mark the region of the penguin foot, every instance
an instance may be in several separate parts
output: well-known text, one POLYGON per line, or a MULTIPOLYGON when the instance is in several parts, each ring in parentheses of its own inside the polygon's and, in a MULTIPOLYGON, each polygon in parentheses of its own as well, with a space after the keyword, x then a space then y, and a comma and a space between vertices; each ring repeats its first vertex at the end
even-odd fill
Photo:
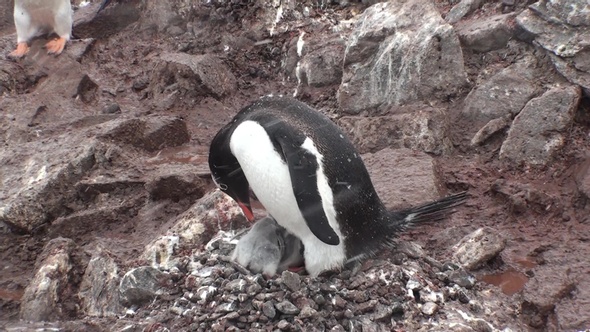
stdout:
POLYGON ((29 50, 29 47, 27 43, 25 42, 21 42, 17 44, 17 48, 14 51, 9 54, 10 57, 16 58, 20 58, 27 54, 29 50))
POLYGON ((61 54, 61 53, 65 47, 66 41, 66 39, 61 37, 49 41, 46 45, 49 54, 53 54, 57 55, 61 54))

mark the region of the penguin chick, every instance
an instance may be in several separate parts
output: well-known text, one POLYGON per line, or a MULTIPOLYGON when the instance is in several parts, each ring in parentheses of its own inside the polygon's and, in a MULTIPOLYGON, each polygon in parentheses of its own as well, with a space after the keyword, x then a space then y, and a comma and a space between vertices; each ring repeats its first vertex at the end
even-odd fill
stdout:
POLYGON ((232 259, 255 273, 262 273, 269 277, 290 267, 302 264, 301 246, 301 241, 275 222, 277 221, 270 217, 265 217, 254 224, 250 231, 240 239, 232 255, 232 259))
POLYGON ((29 50, 28 42, 37 35, 44 32, 50 33, 54 32, 60 37, 49 41, 46 45, 49 54, 60 54, 71 37, 73 17, 73 13, 70 0, 15 0, 14 5, 14 18, 17 34, 17 48, 9 55, 18 58, 24 56, 29 50))
POLYGON ((253 220, 249 197, 250 188, 271 216, 276 219, 277 223, 301 240, 304 250, 305 269, 313 277, 324 271, 342 268, 345 263, 361 259, 393 247, 396 235, 414 225, 441 220, 466 199, 466 193, 457 194, 438 201, 402 211, 389 211, 377 195, 367 170, 359 154, 341 129, 327 117, 294 98, 266 96, 241 110, 230 122, 217 133, 210 146, 209 163, 213 179, 219 188, 239 203, 248 219, 253 220))

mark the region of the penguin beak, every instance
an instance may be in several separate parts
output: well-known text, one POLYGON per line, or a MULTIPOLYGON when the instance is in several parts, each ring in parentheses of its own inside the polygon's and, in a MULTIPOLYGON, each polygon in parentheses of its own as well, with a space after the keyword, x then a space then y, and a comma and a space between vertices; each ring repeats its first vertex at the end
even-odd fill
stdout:
POLYGON ((239 201, 237 201, 238 204, 242 210, 248 221, 252 222, 254 221, 254 217, 252 209, 250 203, 246 203, 239 201))

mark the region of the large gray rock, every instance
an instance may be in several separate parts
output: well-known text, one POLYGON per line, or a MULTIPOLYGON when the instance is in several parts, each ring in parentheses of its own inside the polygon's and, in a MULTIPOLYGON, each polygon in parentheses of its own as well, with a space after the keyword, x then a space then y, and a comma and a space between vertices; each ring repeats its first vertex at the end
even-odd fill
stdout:
POLYGON ((586 49, 590 42, 590 6, 578 0, 559 0, 555 1, 541 0, 517 16, 517 24, 533 38, 536 43, 548 51, 558 71, 572 83, 581 85, 585 90, 586 94, 590 94, 590 52, 586 49))
POLYGON ((539 97, 532 99, 515 119, 500 150, 500 158, 512 160, 515 164, 524 162, 531 165, 545 165, 552 157, 565 143, 564 131, 572 124, 575 111, 581 97, 580 87, 568 85, 569 86, 557 86, 549 90, 539 97))
POLYGON ((475 10, 480 7, 484 0, 462 0, 454 5, 446 16, 445 19, 448 23, 453 24, 461 20, 465 16, 469 14, 475 10))
POLYGON ((4 189, 0 193, 0 221, 20 231, 29 232, 49 221, 52 217, 62 215, 65 211, 66 202, 74 199, 76 193, 73 189, 76 182, 83 178, 95 164, 95 152, 99 143, 92 139, 85 139, 67 134, 56 139, 48 140, 42 144, 35 142, 5 148, 0 150, 0 165, 3 165, 0 175, 0 187, 4 189))
MULTIPOLYGON (((534 327, 539 328, 543 326, 548 316, 554 314, 555 306, 565 298, 569 298, 576 287, 575 281, 569 276, 569 272, 554 266, 539 266, 533 270, 534 276, 525 285, 522 296, 522 311, 527 314, 524 316, 529 319, 528 324, 534 327)), ((587 316, 585 312, 582 317, 587 316)))
MULTIPOLYGON (((535 11, 530 9, 523 12, 515 18, 518 25, 533 36, 536 42, 547 50, 561 57, 571 57, 582 51, 590 40, 589 31, 589 27, 584 26, 576 27, 568 26, 566 22, 552 21, 548 21, 539 15, 539 10, 535 11)), ((579 8, 581 13, 582 8, 579 8)))
POLYGON ((173 221, 173 225, 167 233, 167 234, 153 241, 147 245, 143 255, 143 258, 150 262, 152 266, 163 269, 169 269, 179 263, 176 254, 179 247, 184 248, 197 249, 202 247, 210 241, 220 230, 224 231, 242 229, 240 228, 250 227, 240 208, 235 201, 223 193, 219 190, 214 190, 204 196, 173 221))
POLYGON ((340 84, 342 77, 342 64, 344 56, 345 42, 340 36, 328 37, 322 35, 308 34, 301 32, 298 37, 294 37, 291 41, 285 57, 283 61, 283 67, 288 78, 298 82, 298 88, 302 85, 306 86, 319 87, 336 84, 340 84))
POLYGON ((515 14, 511 13, 510 14, 498 15, 493 16, 480 20, 476 20, 469 23, 457 26, 457 33, 462 45, 466 48, 478 52, 486 52, 502 48, 506 46, 509 40, 513 37, 515 30, 513 22, 515 14))
POLYGON ((120 304, 118 288, 119 289, 120 278, 118 274, 118 267, 110 253, 102 248, 98 249, 91 258, 84 274, 80 287, 79 296, 81 300, 81 306, 86 315, 90 316, 101 317, 116 316, 121 314, 123 308, 120 304))
POLYGON ((227 95, 236 90, 237 84, 236 79, 230 70, 221 60, 214 56, 209 54, 201 55, 192 55, 184 53, 163 53, 160 62, 156 67, 150 83, 151 96, 159 100, 159 107, 165 109, 181 102, 188 103, 195 103, 198 97, 211 96, 218 99, 227 95))
POLYGON ((383 106, 405 104, 418 100, 444 99, 456 93, 466 82, 466 75, 459 41, 451 25, 444 22, 432 1, 428 0, 409 1, 395 0, 374 5, 368 8, 358 19, 354 30, 349 37, 345 53, 343 81, 338 92, 338 101, 343 112, 350 114, 357 114, 365 110, 373 110, 383 106))
POLYGON ((151 180, 147 181, 145 186, 149 193, 151 199, 156 200, 171 199, 169 200, 177 201, 184 199, 192 198, 193 201, 203 196, 205 192, 206 185, 206 181, 198 176, 195 166, 187 164, 171 164, 164 168, 156 169, 154 176, 151 180))
POLYGON ((540 0, 530 6, 530 9, 538 14, 548 21, 564 23, 573 26, 590 26, 590 4, 587 2, 576 0, 540 0))
POLYGON ((98 138, 106 141, 132 145, 146 150, 152 152, 168 147, 172 147, 182 145, 190 140, 190 135, 185 121, 179 117, 171 116, 153 116, 153 117, 122 119, 116 119, 100 125, 99 128, 98 138))
POLYGON ((452 143, 449 138, 449 125, 447 113, 443 110, 429 107, 409 108, 396 108, 395 114, 371 117, 359 116, 345 116, 339 119, 338 123, 361 153, 374 152, 387 147, 396 148, 408 148, 438 155, 450 152, 452 148, 452 143))
POLYGON ((393 149, 387 148, 377 152, 362 155, 362 158, 368 170, 375 188, 380 198, 388 208, 396 208, 412 206, 429 201, 435 200, 441 198, 441 183, 434 158, 425 153, 402 148, 403 149, 393 149))
POLYGON ((75 244, 71 239, 57 238, 47 243, 40 257, 37 270, 33 278, 27 287, 21 300, 20 315, 21 319, 28 321, 51 321, 61 319, 65 314, 64 309, 62 306, 64 298, 63 294, 69 286, 70 280, 70 272, 74 266, 70 256, 77 249, 75 244))
POLYGON ((462 111, 462 115, 470 120, 475 121, 483 125, 491 120, 507 116, 514 116, 519 113, 526 104, 537 92, 535 81, 534 61, 529 58, 525 58, 525 60, 507 67, 484 82, 478 87, 472 90, 466 98, 464 102, 464 107, 462 111))

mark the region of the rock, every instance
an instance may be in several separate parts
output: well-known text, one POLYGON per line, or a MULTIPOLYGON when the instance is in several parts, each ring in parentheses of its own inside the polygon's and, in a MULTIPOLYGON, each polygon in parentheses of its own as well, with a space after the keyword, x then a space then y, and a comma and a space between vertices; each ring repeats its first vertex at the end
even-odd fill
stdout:
POLYGON ((164 294, 163 293, 162 285, 165 285, 167 278, 165 274, 152 267, 142 266, 131 270, 124 275, 120 283, 119 289, 121 302, 126 306, 141 305, 151 300, 158 295, 164 294))
POLYGON ((262 307, 262 311, 268 318, 272 319, 276 316, 276 312, 275 307, 272 302, 268 301, 267 301, 265 302, 264 302, 262 307))
MULTIPOLYGON (((73 29, 76 33, 76 38, 87 38, 92 37, 100 40, 104 40, 113 35, 120 32, 129 25, 137 21, 143 14, 137 3, 131 2, 117 2, 116 10, 108 7, 97 15, 97 7, 92 5, 80 6, 74 12, 74 18, 73 29)), ((68 55, 77 54, 77 52, 71 52, 70 48, 77 40, 75 39, 70 42, 66 48, 68 55)), ((92 4, 98 3, 94 1, 92 4)))
POLYGON ((517 16, 516 23, 531 36, 535 43, 546 49, 557 70, 572 83, 577 84, 583 87, 586 95, 590 95, 590 52, 586 49, 590 41, 590 19, 588 15, 587 6, 577 6, 578 0, 565 0, 553 1, 541 0, 534 4, 517 16))
POLYGON ((97 317, 107 317, 120 315, 123 309, 120 303, 118 290, 120 279, 117 265, 109 252, 99 247, 91 258, 84 274, 80 287, 79 296, 81 300, 81 306, 86 315, 97 317))
POLYGON ((439 308, 437 304, 432 302, 425 302, 427 303, 423 304, 421 310, 425 315, 430 316, 434 315, 438 310, 438 308, 439 308))
POLYGON ((39 258, 39 263, 36 265, 37 271, 27 287, 21 300, 20 311, 20 318, 27 321, 54 321, 67 316, 66 309, 63 305, 65 301, 64 295, 69 287, 70 281, 70 273, 73 267, 71 256, 77 248, 74 242, 70 239, 61 238, 57 238, 48 242, 39 258))
POLYGON ((436 155, 445 154, 452 150, 452 144, 449 138, 449 124, 446 111, 439 109, 427 107, 416 110, 412 108, 403 107, 396 109, 395 114, 371 117, 359 116, 345 116, 339 119, 338 123, 361 153, 374 152, 388 147, 395 148, 407 148, 415 150, 419 150, 436 155), (403 112, 398 114, 397 110, 403 112))
POLYGON ((555 0, 551 1, 545 0, 540 0, 530 6, 530 9, 548 21, 555 22, 559 22, 578 27, 590 26, 590 16, 588 16, 588 6, 584 7, 581 3, 576 0, 555 0))
POLYGON ((223 303, 219 305, 215 308, 215 312, 228 313, 230 313, 235 311, 238 309, 238 305, 237 301, 232 301, 228 303, 223 303))
POLYGON ((240 293, 246 290, 247 282, 243 279, 236 279, 234 280, 229 281, 225 287, 225 289, 233 293, 240 293))
POLYGON ((150 198, 155 201, 168 199, 174 201, 178 201, 184 199, 196 200, 204 195, 206 186, 206 182, 197 175, 197 168, 189 164, 171 164, 164 168, 157 169, 156 173, 152 179, 146 182, 145 187, 150 194, 150 198))
POLYGON ((466 98, 464 102, 464 107, 461 114, 468 119, 479 123, 484 124, 492 120, 506 116, 514 116, 519 113, 529 100, 536 94, 537 90, 536 85, 533 83, 535 79, 533 65, 534 60, 528 58, 523 61, 509 66, 493 76, 478 87, 472 90, 466 98))
POLYGON ((463 47, 470 49, 476 52, 487 52, 505 47, 514 34, 515 26, 514 22, 515 14, 511 14, 497 15, 486 18, 482 20, 478 20, 465 24, 457 26, 457 33, 463 47))
POLYGON ((491 120, 478 131, 474 136, 471 141, 471 145, 475 146, 483 144, 483 143, 495 134, 501 131, 511 125, 512 119, 511 115, 505 115, 505 116, 491 120))
POLYGON ((219 99, 227 95, 236 90, 237 86, 236 79, 232 73, 222 61, 216 57, 210 54, 200 55, 192 55, 184 53, 162 53, 160 64, 155 67, 153 77, 150 83, 150 94, 156 99, 161 99, 160 107, 166 109, 181 101, 185 103, 194 103, 196 99, 208 96, 212 96, 219 99))
POLYGON ((80 80, 77 86, 75 93, 73 97, 81 99, 84 103, 90 103, 96 99, 96 93, 98 89, 98 84, 95 83, 88 75, 84 75, 80 80))
POLYGON ((299 314, 300 310, 292 303, 286 300, 280 302, 275 305, 276 309, 281 312, 288 315, 295 315, 299 314))
MULTIPOLYGON (((590 41, 589 30, 590 26, 570 26, 565 22, 559 22, 560 18, 543 18, 543 15, 538 15, 544 12, 543 6, 547 8, 547 0, 542 0, 535 6, 519 14, 516 19, 516 23, 523 29, 533 36, 535 41, 539 43, 543 48, 561 57, 572 57, 584 50, 584 46, 590 41)), ((583 11, 582 7, 571 7, 572 11, 576 11, 581 14, 583 11)), ((567 1, 555 1, 558 3, 563 3, 567 1)), ((568 17, 561 17, 567 21, 568 17)), ((564 10, 560 13, 565 14, 564 10)))
POLYGON ((476 284, 477 280, 474 276, 470 274, 466 271, 465 270, 460 268, 461 269, 452 270, 447 273, 449 280, 458 286, 470 289, 476 284))
POLYGON ((123 119, 116 119, 103 124, 99 128, 98 138, 105 141, 123 144, 129 144, 146 150, 152 152, 168 147, 174 147, 184 144, 190 140, 190 135, 185 121, 179 117, 169 116, 152 116, 154 117, 123 119))
POLYGON ((581 166, 579 171, 576 177, 576 183, 578 187, 578 190, 587 198, 585 199, 590 199, 590 159, 584 162, 581 166))
MULTIPOLYGON (((396 247, 396 251, 403 253, 409 257, 413 259, 417 259, 426 257, 427 255, 423 248, 418 244, 414 242, 399 240, 399 241, 396 247)), ((432 198, 428 197, 424 197, 424 193, 421 198, 425 200, 423 201, 410 204, 415 205, 428 201, 432 201, 441 198, 439 197, 434 197, 432 198)))
POLYGON ((118 103, 112 103, 103 108, 102 113, 105 114, 119 114, 121 113, 121 109, 118 103))
POLYGON ((299 318, 304 319, 313 319, 317 317, 319 315, 318 314, 317 310, 314 309, 309 306, 304 306, 298 316, 299 318))
POLYGON ((532 99, 515 119, 500 150, 500 159, 508 159, 517 164, 524 162, 531 165, 543 165, 549 162, 554 154, 565 144, 565 138, 562 132, 571 126, 581 95, 580 88, 575 86, 557 86, 552 88, 539 97, 532 99))
POLYGON ((576 287, 575 282, 568 276, 569 272, 563 270, 558 267, 546 266, 542 266, 534 269, 534 277, 530 279, 525 285, 522 295, 522 305, 521 309, 524 315, 529 318, 528 324, 534 327, 540 327, 547 318, 547 316, 554 314, 555 305, 560 302, 565 298, 569 297, 576 287))
MULTIPOLYGON (((157 26, 158 31, 165 31, 169 28, 174 26, 178 21, 178 14, 175 12, 173 4, 167 2, 163 3, 157 2, 152 3, 147 3, 143 12, 142 12, 145 22, 144 24, 153 24, 157 26)), ((188 12, 188 8, 183 4, 179 4, 179 8, 177 8, 179 11, 188 12)))
POLYGON ((460 2, 453 6, 449 12, 446 16, 445 19, 448 23, 453 24, 457 22, 470 13, 482 5, 483 0, 461 0, 460 2))
POLYGON ((388 208, 408 207, 440 198, 441 179, 434 159, 428 155, 422 152, 415 152, 408 149, 393 149, 387 148, 373 154, 363 154, 362 158, 369 172, 371 179, 379 197, 388 208), (394 186, 390 185, 393 183, 397 184, 394 186))
POLYGON ((82 39, 77 39, 71 40, 68 46, 65 50, 75 61, 80 62, 82 61, 83 57, 87 55, 93 47, 95 43, 96 39, 92 38, 86 38, 82 39))
POLYGON ((248 223, 237 203, 227 195, 223 194, 220 190, 214 190, 205 195, 187 210, 176 218, 167 235, 179 236, 179 246, 182 247, 198 248, 206 244, 221 230, 239 229, 247 227, 248 223))
POLYGON ((320 87, 335 84, 340 84, 342 77, 342 63, 344 55, 344 41, 340 38, 332 39, 325 41, 321 39, 309 45, 303 42, 303 37, 300 37, 301 42, 296 43, 297 53, 301 53, 300 58, 294 69, 294 75, 300 84, 316 87, 320 87))
POLYGON ((494 229, 487 227, 483 227, 467 235, 457 244, 452 248, 454 253, 453 257, 456 262, 467 270, 473 270, 479 267, 500 253, 505 248, 505 240, 494 229))
POLYGON ((590 52, 584 52, 576 55, 575 57, 566 59, 550 54, 550 58, 558 72, 566 78, 567 78, 569 82, 579 85, 583 88, 586 96, 590 96, 590 69, 587 64, 590 64, 590 52))
POLYGON ((286 270, 282 272, 281 276, 282 282, 287 288, 293 292, 300 290, 301 286, 301 277, 297 274, 287 270, 286 270))
POLYGON ((278 322, 277 325, 276 325, 279 330, 283 331, 287 331, 291 329, 291 325, 288 321, 284 320, 282 320, 278 322))
POLYGON ((142 256, 146 260, 150 262, 152 267, 159 269, 169 270, 170 269, 178 264, 178 259, 174 258, 174 254, 178 248, 179 244, 179 237, 174 235, 170 235, 168 236, 163 236, 151 243, 147 245, 142 256))
POLYGON ((197 289, 195 299, 198 299, 203 302, 206 303, 210 302, 217 293, 217 289, 215 287, 209 286, 203 286, 197 289))
POLYGON ((167 147, 172 147, 179 146, 190 141, 190 134, 188 131, 186 122, 181 117, 174 117, 162 116, 160 117, 149 117, 144 120, 146 124, 140 146, 148 151, 157 151, 167 147))
POLYGON ((367 8, 359 18, 348 40, 345 53, 343 77, 337 96, 340 107, 345 114, 358 114, 363 111, 371 111, 391 105, 403 105, 419 100, 445 99, 457 93, 467 82, 460 43, 452 27, 443 21, 433 2, 429 0, 408 1, 396 0, 377 4, 367 8))
MULTIPOLYGON (((99 86, 90 77, 83 68, 81 64, 74 60, 69 58, 56 62, 51 61, 49 64, 43 63, 47 70, 51 71, 51 74, 36 87, 37 93, 41 95, 53 95, 79 99, 85 103, 91 103, 96 99, 99 86)), ((51 109, 63 109, 65 105, 60 105, 61 98, 55 98, 55 100, 48 100, 46 106, 51 109)), ((48 57, 48 55, 37 54, 40 58, 48 57)))
POLYGON ((3 190, 0 194, 0 221, 19 231, 30 232, 49 221, 54 217, 66 213, 66 202, 73 201, 76 194, 71 188, 90 171, 95 164, 95 152, 99 143, 92 139, 85 139, 69 135, 65 135, 42 143, 36 142, 27 143, 4 148, 0 150, 0 163, 3 167, 3 175, 0 179, 3 190), (71 147, 67 149, 61 147, 71 147))

